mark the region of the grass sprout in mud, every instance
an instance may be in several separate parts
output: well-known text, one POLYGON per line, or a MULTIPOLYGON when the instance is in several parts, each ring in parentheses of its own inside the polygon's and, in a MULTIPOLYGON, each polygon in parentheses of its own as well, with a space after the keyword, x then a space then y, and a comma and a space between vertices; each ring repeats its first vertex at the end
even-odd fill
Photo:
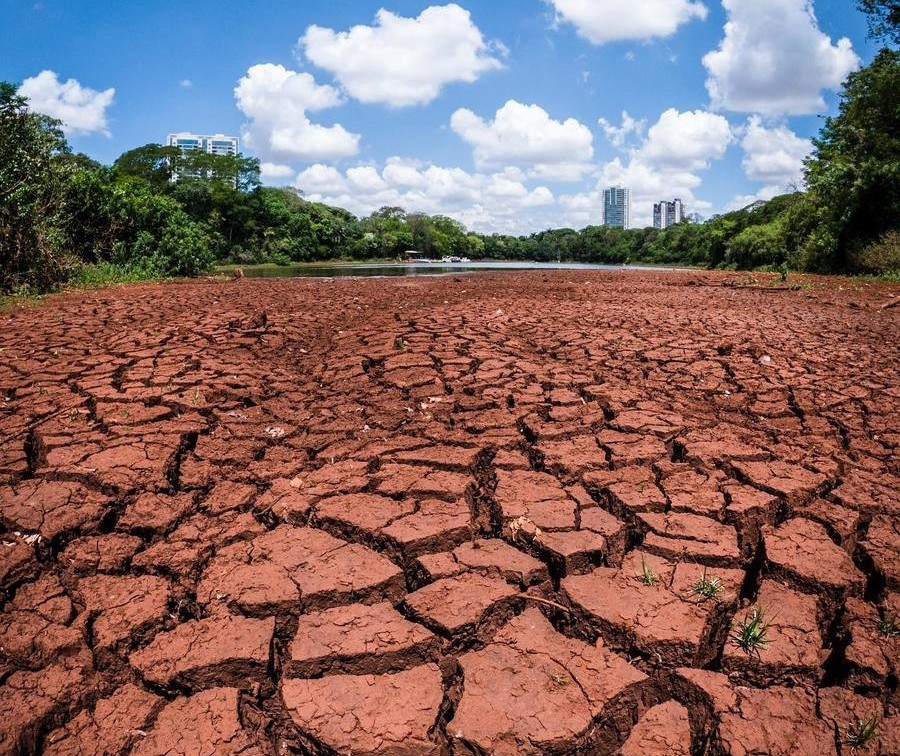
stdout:
POLYGON ((867 749, 867 747, 879 738, 878 727, 880 723, 880 718, 876 712, 870 717, 865 719, 859 718, 851 725, 847 727, 845 740, 846 744, 850 746, 850 752, 855 753, 862 749, 867 749))
POLYGON ((759 607, 750 611, 740 620, 736 624, 736 629, 732 636, 732 640, 735 645, 749 655, 759 656, 760 652, 769 646, 771 641, 768 637, 768 632, 772 628, 774 617, 767 621, 765 609, 759 607))
POLYGON ((705 567, 701 578, 696 582, 692 588, 692 594, 696 596, 699 601, 704 601, 714 599, 718 597, 722 590, 722 583, 721 579, 709 576, 705 567))

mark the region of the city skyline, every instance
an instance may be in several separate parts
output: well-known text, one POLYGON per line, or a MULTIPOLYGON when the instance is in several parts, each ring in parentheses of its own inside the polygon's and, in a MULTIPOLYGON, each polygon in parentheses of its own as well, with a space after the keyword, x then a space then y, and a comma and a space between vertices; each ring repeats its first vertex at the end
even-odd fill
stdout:
POLYGON ((49 0, 13 7, 0 35, 5 53, 1 77, 20 83, 35 109, 62 118, 74 149, 109 163, 126 150, 153 141, 182 123, 199 133, 239 133, 244 153, 261 159, 264 183, 294 185, 308 195, 364 215, 385 204, 454 217, 474 230, 522 233, 553 227, 580 227, 601 222, 602 190, 617 183, 631 187, 633 226, 652 225, 652 206, 663 196, 677 197, 705 217, 802 185, 802 163, 821 124, 820 116, 835 113, 839 85, 849 72, 872 59, 877 46, 865 38, 865 18, 842 0, 672 0, 652 0, 653 9, 612 0, 587 4, 566 0, 478 1, 442 5, 400 0, 390 3, 353 0, 336 5, 299 4, 262 13, 237 5, 196 25, 172 25, 146 1, 102 9, 66 0, 49 0), (756 51, 770 56, 771 72, 750 64, 756 51), (141 27, 146 46, 129 44, 127 30, 141 27))

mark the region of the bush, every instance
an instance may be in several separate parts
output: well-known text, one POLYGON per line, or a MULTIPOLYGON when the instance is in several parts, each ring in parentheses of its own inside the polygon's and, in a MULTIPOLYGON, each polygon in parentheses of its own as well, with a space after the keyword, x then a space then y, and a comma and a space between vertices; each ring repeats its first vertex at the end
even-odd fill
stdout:
POLYGON ((783 234, 777 221, 763 225, 757 225, 749 226, 736 235, 728 245, 725 259, 726 263, 735 265, 739 269, 751 269, 763 266, 778 266, 785 262, 786 252, 783 234))
POLYGON ((159 241, 157 249, 152 256, 156 266, 164 275, 174 277, 193 277, 209 271, 215 262, 214 255, 210 249, 207 236, 202 226, 189 220, 186 215, 176 216, 165 226, 159 241))
POLYGON ((887 233, 878 240, 851 255, 851 264, 854 270, 862 273, 880 275, 895 273, 900 273, 900 231, 893 230, 887 233))

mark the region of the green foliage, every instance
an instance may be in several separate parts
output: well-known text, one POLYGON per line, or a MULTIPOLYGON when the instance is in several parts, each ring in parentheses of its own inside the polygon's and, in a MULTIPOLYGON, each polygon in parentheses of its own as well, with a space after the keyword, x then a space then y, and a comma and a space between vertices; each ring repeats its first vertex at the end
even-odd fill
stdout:
POLYGON ((885 636, 892 637, 900 636, 900 626, 894 616, 889 614, 886 614, 879 623, 879 632, 885 636))
POLYGON ((258 160, 240 155, 215 155, 197 149, 180 152, 171 160, 172 169, 179 178, 178 184, 188 181, 198 181, 207 184, 220 184, 234 189, 240 192, 248 192, 260 186, 260 166, 258 160))
POLYGON ((19 96, 14 85, 0 81, 0 293, 28 289, 45 291, 64 277, 73 263, 72 257, 61 250, 56 229, 48 222, 55 209, 61 178, 53 159, 69 151, 58 121, 39 114, 29 112, 25 98, 19 96))
POLYGON ((847 727, 845 740, 846 744, 850 746, 853 753, 860 749, 866 748, 874 741, 878 739, 878 727, 880 723, 880 717, 876 711, 872 716, 866 719, 858 718, 854 723, 847 727))
POLYGON ((722 589, 722 583, 721 579, 709 577, 705 567, 701 578, 696 582, 692 588, 692 593, 697 596, 699 601, 704 601, 717 598, 722 589))
POLYGON ((845 83, 838 115, 827 120, 818 138, 814 140, 815 152, 806 162, 807 183, 816 204, 818 225, 813 253, 816 267, 840 271, 852 271, 855 255, 897 227, 900 214, 900 111, 900 52, 884 48, 870 65, 851 74, 845 83))
POLYGON ((165 147, 159 144, 147 144, 124 153, 113 163, 113 170, 116 176, 141 178, 160 190, 167 187, 173 178, 173 163, 181 155, 178 147, 165 147))
POLYGON ((746 614, 744 618, 737 622, 736 630, 732 636, 732 640, 735 645, 749 655, 758 654, 761 650, 766 648, 771 643, 767 636, 773 622, 766 620, 764 608, 756 608, 746 614))
POLYGON ((869 33, 872 38, 889 41, 896 45, 900 43, 900 4, 895 0, 857 0, 858 8, 869 15, 869 33))
POLYGON ((641 583, 647 586, 654 586, 658 581, 658 576, 653 571, 650 566, 646 564, 644 557, 642 555, 641 562, 641 574, 638 576, 641 583))
POLYGON ((726 248, 725 263, 740 269, 751 269, 763 266, 778 266, 785 262, 787 253, 780 224, 776 221, 762 225, 752 225, 747 227, 730 240, 726 248))
POLYGON ((894 230, 888 232, 879 240, 851 254, 851 265, 854 271, 866 274, 883 275, 896 274, 900 273, 900 231, 894 230))
POLYGON ((79 266, 70 278, 69 283, 80 288, 98 288, 123 283, 129 283, 150 280, 157 277, 153 272, 145 269, 107 263, 93 263, 79 266))

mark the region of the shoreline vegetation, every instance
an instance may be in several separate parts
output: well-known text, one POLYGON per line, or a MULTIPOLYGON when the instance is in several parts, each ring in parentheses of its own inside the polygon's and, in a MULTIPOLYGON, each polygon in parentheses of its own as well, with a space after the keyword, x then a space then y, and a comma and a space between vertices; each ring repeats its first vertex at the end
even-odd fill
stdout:
POLYGON ((0 295, 47 293, 65 286, 94 287, 118 283, 202 276, 222 266, 346 265, 399 258, 414 249, 434 260, 449 257, 486 261, 534 261, 771 271, 884 276, 891 280, 900 279, 900 52, 890 46, 883 48, 869 65, 851 74, 844 83, 838 114, 826 119, 805 166, 806 189, 760 201, 702 222, 685 221, 667 229, 621 229, 599 226, 545 230, 525 236, 473 233, 452 218, 385 206, 362 219, 343 209, 308 200, 297 189, 261 186, 259 160, 242 156, 219 156, 150 144, 125 152, 110 167, 71 151, 58 121, 32 111, 12 83, 0 82, 0 295))

